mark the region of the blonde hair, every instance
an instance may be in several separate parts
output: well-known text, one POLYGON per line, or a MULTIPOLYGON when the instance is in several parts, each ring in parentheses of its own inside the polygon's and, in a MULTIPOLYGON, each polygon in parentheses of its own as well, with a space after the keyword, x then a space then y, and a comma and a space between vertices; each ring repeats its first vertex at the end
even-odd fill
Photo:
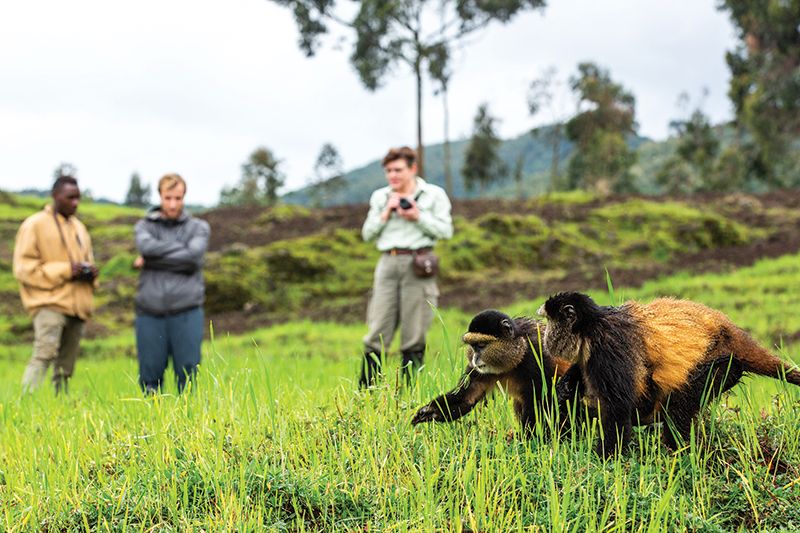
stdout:
POLYGON ((185 194, 186 190, 186 183, 180 175, 176 173, 169 173, 160 178, 158 185, 158 191, 160 195, 163 190, 170 190, 174 188, 179 185, 183 185, 185 194))

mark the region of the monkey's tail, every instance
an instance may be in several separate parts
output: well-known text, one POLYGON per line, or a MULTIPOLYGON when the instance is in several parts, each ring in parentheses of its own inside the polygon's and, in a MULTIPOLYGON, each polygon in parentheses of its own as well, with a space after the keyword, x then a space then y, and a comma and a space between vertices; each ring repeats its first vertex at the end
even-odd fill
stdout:
POLYGON ((778 379, 784 376, 787 382, 800 386, 800 370, 792 369, 791 366, 762 347, 743 330, 735 330, 732 335, 733 353, 735 357, 744 363, 746 371, 761 375, 778 379))

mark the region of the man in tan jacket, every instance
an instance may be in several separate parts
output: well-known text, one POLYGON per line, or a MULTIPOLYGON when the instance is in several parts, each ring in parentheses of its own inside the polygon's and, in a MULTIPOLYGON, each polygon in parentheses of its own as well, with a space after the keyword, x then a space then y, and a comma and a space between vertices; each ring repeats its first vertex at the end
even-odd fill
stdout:
POLYGON ((13 260, 13 272, 19 282, 22 304, 33 320, 34 338, 33 355, 25 370, 22 381, 23 391, 31 391, 41 384, 50 366, 54 367, 52 380, 57 392, 66 392, 67 381, 71 377, 77 356, 84 323, 93 312, 93 296, 98 270, 94 262, 90 237, 85 227, 75 216, 80 200, 80 192, 75 177, 61 176, 55 182, 52 189, 53 203, 25 220, 19 229, 16 237, 13 260))

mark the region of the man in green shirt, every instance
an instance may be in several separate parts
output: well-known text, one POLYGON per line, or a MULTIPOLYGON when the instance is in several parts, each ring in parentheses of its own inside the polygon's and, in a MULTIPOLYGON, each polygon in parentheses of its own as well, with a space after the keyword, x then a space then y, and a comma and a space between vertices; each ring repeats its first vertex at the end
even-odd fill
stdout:
POLYGON ((369 333, 363 338, 365 353, 360 382, 362 388, 371 385, 381 370, 382 354, 389 346, 398 327, 400 331, 400 347, 403 357, 403 371, 408 380, 422 364, 426 343, 426 335, 433 318, 433 306, 437 305, 438 291, 435 277, 417 277, 413 270, 414 254, 431 250, 438 239, 446 239, 452 236, 451 204, 444 190, 437 186, 427 183, 417 175, 416 154, 410 147, 392 148, 382 161, 388 186, 377 190, 371 195, 369 212, 362 228, 362 235, 365 241, 375 241, 381 256, 375 269, 373 290, 367 313, 369 333))

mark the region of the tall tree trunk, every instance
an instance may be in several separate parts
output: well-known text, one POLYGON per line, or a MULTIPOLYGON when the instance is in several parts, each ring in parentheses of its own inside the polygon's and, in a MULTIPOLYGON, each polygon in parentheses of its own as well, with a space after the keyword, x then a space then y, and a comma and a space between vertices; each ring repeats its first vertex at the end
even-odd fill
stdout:
POLYGON ((417 164, 418 168, 418 175, 424 178, 424 148, 422 134, 422 59, 421 54, 418 54, 414 66, 417 88, 417 148, 418 160, 417 164))
POLYGON ((551 172, 549 188, 549 192, 555 191, 556 187, 556 182, 558 178, 560 155, 561 123, 556 123, 553 127, 552 133, 553 137, 552 143, 551 172))
POLYGON ((523 173, 524 165, 526 157, 525 151, 522 151, 519 155, 516 162, 514 170, 514 179, 516 184, 517 194, 518 199, 525 199, 523 187, 523 173))
POLYGON ((449 116, 448 93, 446 83, 442 88, 444 115, 444 169, 445 189, 448 195, 452 198, 454 195, 452 174, 451 161, 451 147, 449 137, 449 116))

